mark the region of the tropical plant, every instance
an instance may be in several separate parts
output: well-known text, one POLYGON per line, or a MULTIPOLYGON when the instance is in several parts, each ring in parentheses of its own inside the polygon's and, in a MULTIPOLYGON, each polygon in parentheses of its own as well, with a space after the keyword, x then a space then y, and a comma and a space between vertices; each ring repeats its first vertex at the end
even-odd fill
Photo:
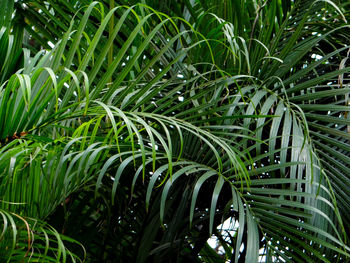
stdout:
POLYGON ((347 23, 346 1, 335 3, 328 1, 255 1, 245 0, 223 1, 186 0, 176 1, 108 1, 94 2, 86 0, 62 1, 0 0, 0 103, 0 220, 2 228, 0 236, 0 260, 6 262, 190 262, 314 262, 349 262, 350 250, 347 236, 350 232, 349 203, 350 188, 348 182, 350 171, 349 124, 349 89, 347 85, 347 68, 349 30, 347 23), (207 241, 214 236, 218 246, 211 247, 207 241))

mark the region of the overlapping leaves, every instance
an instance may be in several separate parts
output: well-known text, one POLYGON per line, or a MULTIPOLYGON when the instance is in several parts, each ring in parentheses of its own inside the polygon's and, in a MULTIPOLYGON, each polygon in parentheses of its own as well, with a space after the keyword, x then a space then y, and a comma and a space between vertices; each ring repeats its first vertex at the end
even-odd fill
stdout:
MULTIPOLYGON (((215 228, 223 220, 231 218, 240 224, 230 241, 224 242, 228 258, 235 262, 244 258, 248 263, 263 260, 305 261, 320 260, 326 261, 335 256, 343 260, 349 251, 344 242, 346 236, 336 198, 346 207, 346 199, 335 182, 345 181, 348 163, 345 130, 347 126, 345 101, 348 90, 345 86, 337 89, 324 83, 349 70, 342 66, 340 70, 325 66, 327 73, 318 78, 307 79, 333 56, 343 53, 341 48, 301 69, 302 59, 332 33, 328 33, 318 38, 308 35, 310 31, 305 29, 308 15, 290 35, 287 22, 274 28, 277 41, 269 47, 266 42, 272 31, 259 41, 251 40, 255 47, 250 57, 248 40, 228 33, 232 29, 230 24, 218 18, 211 22, 220 24, 211 41, 201 40, 183 20, 172 20, 160 13, 151 12, 143 4, 132 8, 119 6, 105 13, 106 4, 94 2, 71 19, 76 10, 83 2, 65 3, 66 12, 51 0, 45 4, 37 1, 18 9, 19 14, 28 14, 29 24, 24 27, 43 46, 48 47, 48 41, 57 42, 52 51, 42 51, 23 63, 25 68, 3 81, 0 91, 0 133, 1 149, 0 166, 3 170, 1 186, 4 213, 15 213, 44 220, 70 202, 70 197, 81 191, 94 191, 96 199, 105 191, 112 200, 108 204, 122 210, 127 195, 134 196, 149 211, 145 219, 133 210, 127 210, 138 215, 134 218, 123 215, 126 219, 140 221, 140 237, 136 243, 129 242, 124 232, 120 246, 140 246, 136 255, 128 255, 141 262, 151 259, 163 261, 175 246, 183 257, 185 252, 192 249, 194 258, 211 252, 203 243, 213 232, 222 238, 215 228), (213 65, 220 53, 220 46, 231 58, 213 65), (202 60, 199 52, 208 47, 213 53, 202 60), (9 202, 24 203, 26 207, 12 206, 9 202), (331 104, 333 112, 323 116, 320 112, 328 111, 331 104), (231 66, 225 73, 217 68, 231 66), (279 46, 280 38, 287 40, 279 46), (203 195, 204 188, 211 193, 203 195), (56 21, 51 25, 44 20, 56 21), (40 30, 40 37, 34 30, 40 30), (179 200, 179 207, 173 200, 179 200)), ((101 251, 111 246, 104 236, 101 251)), ((274 10, 269 21, 283 12, 274 10)), ((292 11, 301 10, 297 3, 292 11)), ((95 212, 97 218, 104 213, 95 212)))

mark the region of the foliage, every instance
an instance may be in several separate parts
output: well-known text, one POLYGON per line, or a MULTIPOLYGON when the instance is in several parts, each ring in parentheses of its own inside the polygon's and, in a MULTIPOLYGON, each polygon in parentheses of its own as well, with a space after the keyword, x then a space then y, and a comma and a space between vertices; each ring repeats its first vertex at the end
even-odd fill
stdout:
POLYGON ((0 257, 5 262, 76 262, 227 262, 345 262, 349 260, 348 234, 350 230, 348 177, 350 168, 349 127, 349 89, 347 85, 347 68, 349 30, 347 24, 347 2, 334 3, 330 1, 199 1, 192 0, 170 1, 127 1, 117 4, 113 1, 93 2, 85 0, 65 1, 0 0, 0 59, 4 62, 0 69, 0 209, 1 218, 0 257), (208 245, 207 240, 214 235, 220 245, 215 249, 208 245), (229 230, 222 229, 222 222, 230 222, 229 230))

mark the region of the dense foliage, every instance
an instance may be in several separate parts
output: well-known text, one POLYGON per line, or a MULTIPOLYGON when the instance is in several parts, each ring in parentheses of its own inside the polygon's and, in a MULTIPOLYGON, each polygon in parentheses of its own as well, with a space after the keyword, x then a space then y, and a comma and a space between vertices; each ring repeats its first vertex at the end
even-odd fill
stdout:
POLYGON ((349 238, 350 230, 350 185, 350 132, 348 66, 350 31, 347 22, 349 1, 310 0, 207 0, 122 1, 0 0, 0 262, 339 262, 348 262, 350 258, 349 238), (208 245, 208 239, 214 237, 217 246, 208 245))

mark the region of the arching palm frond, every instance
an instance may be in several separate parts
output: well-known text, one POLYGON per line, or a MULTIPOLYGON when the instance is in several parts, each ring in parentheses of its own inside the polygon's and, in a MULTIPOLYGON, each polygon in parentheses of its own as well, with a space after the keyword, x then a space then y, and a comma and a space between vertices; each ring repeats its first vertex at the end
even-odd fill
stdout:
POLYGON ((87 249, 87 262, 147 262, 184 261, 281 262, 346 261, 350 253, 347 241, 348 230, 346 181, 349 163, 347 105, 348 90, 345 79, 347 46, 340 46, 335 36, 345 27, 338 19, 343 17, 336 6, 331 5, 323 24, 313 24, 328 7, 323 1, 270 2, 265 5, 251 1, 235 1, 230 4, 248 7, 247 13, 214 8, 218 3, 202 1, 179 1, 174 12, 183 18, 171 18, 142 4, 129 7, 103 2, 77 1, 24 1, 14 3, 17 16, 25 17, 24 23, 15 25, 19 32, 24 29, 30 36, 28 47, 34 55, 24 48, 23 63, 18 64, 9 54, 23 54, 12 43, 10 19, 0 14, 0 21, 4 26, 0 35, 0 55, 8 58, 0 74, 0 179, 1 212, 4 226, 1 237, 13 236, 0 244, 6 246, 4 258, 55 261, 84 260, 84 252, 71 237, 77 240, 87 249), (206 243, 214 234, 225 253, 217 252, 206 243), (231 221, 230 229, 225 233, 220 224, 231 221), (239 26, 239 14, 245 19, 239 26), (345 58, 338 65, 336 57, 345 58), (41 45, 48 50, 37 51, 41 45))

